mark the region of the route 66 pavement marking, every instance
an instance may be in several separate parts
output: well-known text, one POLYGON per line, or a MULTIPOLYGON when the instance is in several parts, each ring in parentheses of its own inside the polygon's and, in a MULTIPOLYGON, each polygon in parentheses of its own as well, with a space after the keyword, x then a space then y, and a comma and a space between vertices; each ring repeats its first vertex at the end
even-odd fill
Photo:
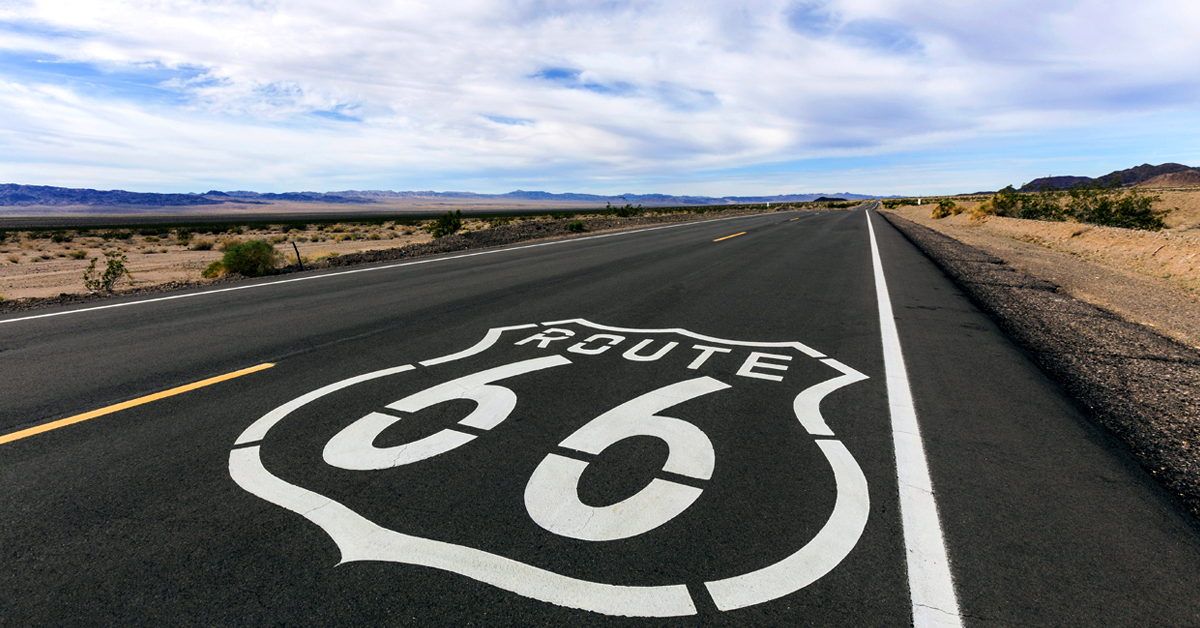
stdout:
MULTIPOLYGON (((441 569, 543 602, 610 615, 660 617, 693 615, 698 612, 687 582, 700 576, 703 589, 721 612, 760 604, 797 592, 831 571, 854 549, 866 525, 870 503, 866 478, 819 409, 823 397, 866 378, 860 372, 799 342, 744 342, 713 338, 682 329, 627 329, 577 319, 492 328, 473 347, 445 356, 354 376, 302 395, 255 420, 238 439, 228 461, 230 474, 241 487, 261 498, 295 512, 322 528, 337 543, 343 561, 388 561, 441 569), (569 375, 622 372, 632 391, 607 395, 609 405, 591 405, 583 394, 574 416, 541 422, 562 433, 548 436, 557 443, 511 493, 504 517, 483 511, 482 520, 515 520, 511 537, 545 537, 567 549, 587 545, 620 554, 624 544, 643 536, 701 529, 713 510, 707 486, 731 480, 721 473, 731 448, 714 444, 708 426, 735 421, 788 421, 782 428, 807 434, 813 448, 793 454, 822 469, 813 474, 836 494, 827 510, 810 514, 820 524, 817 532, 800 545, 777 548, 769 565, 721 564, 702 575, 685 567, 663 584, 605 579, 566 565, 524 556, 519 545, 485 549, 451 533, 409 533, 403 520, 381 521, 358 501, 300 486, 284 471, 269 471, 274 434, 305 430, 318 434, 305 455, 310 470, 317 456, 333 475, 387 477, 398 482, 399 499, 423 499, 404 491, 434 463, 453 467, 495 457, 494 469, 508 471, 505 448, 487 447, 493 436, 514 423, 536 421, 528 395, 554 395, 556 374, 569 375), (593 461, 612 445, 637 437, 660 439, 669 449, 660 474, 639 490, 613 503, 585 503, 581 481, 593 461), (448 426, 411 435, 423 412, 455 401, 461 415, 463 399, 474 403, 470 411, 448 426), (329 422, 313 408, 378 407, 329 422), (379 446, 397 424, 410 431, 407 441, 379 446), (404 379, 423 372, 435 384, 416 391, 404 379), (737 408, 775 406, 766 416, 737 415, 737 408)), ((776 501, 791 502, 796 496, 781 494, 776 501)))

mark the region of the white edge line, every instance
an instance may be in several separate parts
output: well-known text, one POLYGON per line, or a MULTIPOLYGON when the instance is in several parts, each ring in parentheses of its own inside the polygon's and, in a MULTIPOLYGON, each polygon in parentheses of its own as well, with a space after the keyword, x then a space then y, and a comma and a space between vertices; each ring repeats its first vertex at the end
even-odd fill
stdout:
POLYGON ((865 212, 867 219, 871 245, 881 330, 889 408, 891 416, 896 458, 900 508, 913 613, 914 628, 939 627, 961 627, 962 623, 927 462, 924 450, 877 242, 869 212, 865 212))
POLYGON ((449 261, 483 255, 554 245, 569 242, 577 242, 623 235, 627 235, 677 227, 711 223, 728 220, 760 216, 760 213, 747 216, 737 216, 708 220, 690 221, 641 229, 619 231, 582 237, 566 238, 533 244, 491 249, 465 254, 421 259, 395 264, 383 265, 274 281, 251 284, 219 289, 113 304, 0 320, 0 325, 10 323, 131 306, 251 289, 360 273, 392 269, 422 264, 449 261))

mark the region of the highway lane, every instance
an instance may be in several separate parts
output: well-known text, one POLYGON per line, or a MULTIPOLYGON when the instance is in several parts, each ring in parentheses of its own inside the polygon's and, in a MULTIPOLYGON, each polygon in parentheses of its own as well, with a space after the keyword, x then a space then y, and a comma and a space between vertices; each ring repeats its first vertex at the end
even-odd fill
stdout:
MULTIPOLYGON (((43 318, 8 314, 0 324, 0 358, 4 365, 2 434, 260 364, 271 368, 0 446, 4 499, 3 624, 514 624, 905 625, 913 616, 912 586, 906 554, 868 219, 862 210, 769 214, 322 275, 297 281, 260 280, 249 288, 43 318), (521 325, 476 354, 423 365, 475 345, 492 329, 521 325), (796 399, 810 390, 832 435, 821 435, 796 399), (275 408, 340 381, 345 385, 265 422, 275 408), (811 583, 798 570, 764 571, 805 550, 811 583), (478 402, 446 401, 433 392, 451 380, 478 402), (866 487, 861 518, 854 510, 857 468, 866 487), (740 576, 750 583, 741 597, 718 584, 740 576), (613 614, 679 614, 673 619, 626 619, 613 614), (661 490, 656 500, 632 503, 647 485, 661 490), (632 515, 606 516, 616 502, 632 515), (369 417, 392 422, 372 433, 369 417)), ((946 539, 962 624, 1183 625, 1197 623, 1200 546, 1196 526, 1054 387, 903 238, 877 217, 874 223, 946 539)))

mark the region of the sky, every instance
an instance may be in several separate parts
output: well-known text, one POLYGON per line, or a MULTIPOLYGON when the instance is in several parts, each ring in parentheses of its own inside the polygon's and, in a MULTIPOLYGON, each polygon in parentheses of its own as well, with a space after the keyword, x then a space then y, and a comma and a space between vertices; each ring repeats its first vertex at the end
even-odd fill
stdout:
POLYGON ((874 194, 943 194, 995 189, 1049 175, 1099 175, 1145 163, 1200 163, 1200 3, 1195 0, 839 0, 763 1, 409 0, 0 0, 0 182, 172 193, 241 189, 268 192, 367 189, 505 192, 517 189, 606 194, 659 193, 719 196, 831 192, 874 194))

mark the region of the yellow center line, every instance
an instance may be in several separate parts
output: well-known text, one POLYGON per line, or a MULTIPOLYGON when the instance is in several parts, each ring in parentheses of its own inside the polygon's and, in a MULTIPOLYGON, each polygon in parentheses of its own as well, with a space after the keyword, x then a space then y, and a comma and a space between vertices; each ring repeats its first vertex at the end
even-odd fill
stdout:
POLYGON ((739 233, 727 236, 713 240, 713 242, 717 242, 735 237, 742 235, 743 235, 748 232, 741 232, 739 233))
POLYGON ((147 403, 193 390, 273 367, 275 363, 264 363, 255 366, 167 390, 117 404, 1 436, 0 445, 42 433, 147 403))
POLYGON ((797 218, 793 218, 788 221, 794 221, 799 219, 799 217, 795 217, 797 218))

